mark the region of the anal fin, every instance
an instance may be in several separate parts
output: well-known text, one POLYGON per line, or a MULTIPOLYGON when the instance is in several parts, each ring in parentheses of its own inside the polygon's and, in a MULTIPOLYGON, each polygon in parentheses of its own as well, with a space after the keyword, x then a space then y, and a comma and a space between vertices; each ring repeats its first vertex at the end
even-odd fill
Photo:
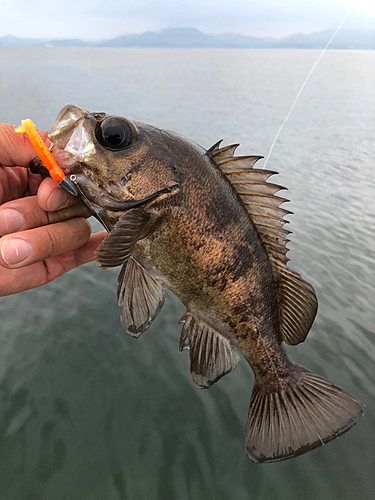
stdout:
POLYGON ((180 352, 185 348, 190 348, 190 369, 193 380, 199 388, 203 389, 209 387, 223 376, 233 370, 237 365, 240 359, 237 350, 226 339, 207 324, 189 312, 188 312, 181 318, 180 322, 184 322, 184 326, 181 333, 180 344, 180 352))
POLYGON ((121 307, 121 322, 125 330, 132 336, 137 337, 148 328, 163 306, 166 294, 164 286, 139 264, 134 258, 130 257, 123 266, 118 279, 118 288, 117 293, 119 306, 121 307))

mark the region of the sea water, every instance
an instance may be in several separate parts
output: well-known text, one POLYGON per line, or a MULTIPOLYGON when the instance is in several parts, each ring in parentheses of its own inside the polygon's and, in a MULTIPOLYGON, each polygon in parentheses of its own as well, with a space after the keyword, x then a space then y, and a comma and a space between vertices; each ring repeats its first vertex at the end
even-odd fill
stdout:
MULTIPOLYGON (((244 430, 254 376, 243 358, 235 370, 208 390, 197 390, 189 374, 188 351, 178 352, 180 326, 176 326, 185 309, 171 293, 152 327, 137 340, 127 336, 121 327, 115 293, 118 269, 100 271, 95 263, 88 264, 41 288, 0 299, 0 500, 301 500, 369 500, 375 497, 375 314, 374 310, 375 282, 375 52, 327 51, 312 75, 273 150, 266 168, 281 172, 271 180, 288 188, 290 231, 290 266, 316 287, 320 311, 304 345, 287 348, 291 359, 321 374, 359 398, 366 406, 366 413, 356 427, 337 440, 303 456, 280 463, 255 465, 244 455, 244 430)), ((16 124, 29 116, 39 128, 50 129, 59 109, 70 103, 92 111, 103 111, 180 132, 206 148, 222 138, 224 144, 241 143, 238 154, 265 155, 319 52, 298 50, 110 49, 0 48, 0 120, 16 124)))

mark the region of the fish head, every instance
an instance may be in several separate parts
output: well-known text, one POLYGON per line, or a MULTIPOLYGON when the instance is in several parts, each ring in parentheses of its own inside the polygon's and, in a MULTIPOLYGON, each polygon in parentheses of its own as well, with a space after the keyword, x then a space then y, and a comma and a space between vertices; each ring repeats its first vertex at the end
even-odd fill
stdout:
POLYGON ((154 207, 166 202, 178 202, 178 194, 180 190, 181 178, 176 166, 176 162, 160 136, 163 131, 139 122, 134 122, 122 117, 87 111, 69 104, 63 108, 58 115, 49 136, 53 145, 53 154, 59 165, 75 184, 83 200, 93 215, 102 214, 116 218, 114 213, 128 210, 135 207, 154 207))

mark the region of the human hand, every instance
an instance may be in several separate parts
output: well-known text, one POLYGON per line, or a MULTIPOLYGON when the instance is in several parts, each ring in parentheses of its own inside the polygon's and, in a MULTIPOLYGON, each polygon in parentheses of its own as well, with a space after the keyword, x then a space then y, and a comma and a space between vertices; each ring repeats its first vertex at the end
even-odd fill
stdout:
MULTIPOLYGON (((49 282, 66 272, 80 265, 93 260, 93 253, 107 235, 105 231, 91 235, 91 227, 86 219, 89 215, 81 200, 69 194, 50 178, 43 179, 41 175, 32 174, 28 168, 29 162, 36 156, 27 136, 15 133, 12 125, 0 124, 0 297, 40 286, 49 282)), ((41 132, 42 137, 46 140, 47 132, 41 132)))

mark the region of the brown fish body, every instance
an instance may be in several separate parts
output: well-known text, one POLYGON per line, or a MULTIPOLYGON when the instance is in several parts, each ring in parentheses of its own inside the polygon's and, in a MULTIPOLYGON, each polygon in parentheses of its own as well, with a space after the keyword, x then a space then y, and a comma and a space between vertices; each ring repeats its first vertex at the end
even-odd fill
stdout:
POLYGON ((192 314, 201 318, 241 351, 257 375, 275 383, 280 376, 285 376, 291 364, 287 357, 281 341, 276 285, 267 254, 252 221, 231 185, 207 156, 203 149, 191 142, 188 152, 183 157, 179 164, 184 180, 179 206, 164 209, 159 226, 150 236, 139 241, 135 250, 136 257, 176 295, 192 314))
POLYGON ((73 106, 66 106, 56 119, 50 138, 60 150, 54 153, 62 161, 90 211, 110 233, 97 252, 97 259, 103 268, 122 265, 118 281, 118 294, 122 324, 128 333, 137 337, 149 326, 163 305, 167 287, 186 305, 179 349, 190 348, 190 369, 194 382, 201 388, 207 388, 235 368, 239 360, 237 348, 249 363, 255 375, 255 382, 251 398, 246 433, 246 452, 254 462, 276 461, 299 455, 337 437, 354 425, 363 413, 362 405, 350 395, 318 375, 289 361, 282 342, 294 345, 304 340, 314 319, 317 305, 313 288, 286 265, 287 240, 283 217, 287 212, 279 206, 285 200, 274 195, 281 187, 266 181, 274 172, 253 168, 258 157, 233 157, 236 146, 220 148, 218 143, 208 151, 177 134, 102 113, 89 113, 73 106))

